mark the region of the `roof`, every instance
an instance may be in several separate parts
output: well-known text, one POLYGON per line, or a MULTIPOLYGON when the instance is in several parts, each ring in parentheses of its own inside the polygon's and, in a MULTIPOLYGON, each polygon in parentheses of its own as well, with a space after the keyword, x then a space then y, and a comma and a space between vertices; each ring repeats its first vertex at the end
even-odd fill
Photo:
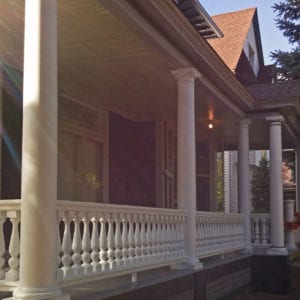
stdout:
POLYGON ((221 37, 222 33, 209 15, 199 1, 193 0, 172 0, 177 6, 184 16, 188 19, 191 24, 195 29, 202 37, 207 39, 210 38, 221 37))
POLYGON ((259 83, 271 83, 273 78, 274 78, 276 72, 275 69, 275 65, 267 65, 265 66, 261 66, 258 75, 258 79, 259 83))
POLYGON ((248 33, 253 20, 254 16, 256 12, 256 8, 250 8, 239 11, 212 16, 212 18, 224 35, 223 37, 208 40, 209 43, 222 59, 229 68, 234 71, 236 68, 242 52, 246 39, 248 33))
POLYGON ((252 85, 247 87, 247 89, 256 99, 261 101, 264 100, 274 100, 291 99, 300 98, 300 79, 298 80, 288 81, 275 83, 261 84, 252 85))

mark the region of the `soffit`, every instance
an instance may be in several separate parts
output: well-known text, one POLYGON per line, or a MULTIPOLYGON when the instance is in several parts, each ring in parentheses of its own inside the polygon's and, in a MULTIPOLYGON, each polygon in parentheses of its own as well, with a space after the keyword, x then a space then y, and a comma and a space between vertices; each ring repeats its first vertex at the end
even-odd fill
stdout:
MULTIPOLYGON (((135 120, 152 120, 166 115, 176 120, 177 106, 177 84, 170 71, 181 66, 171 55, 164 55, 155 48, 151 42, 148 43, 100 5, 98 1, 70 0, 58 1, 58 78, 59 92, 79 100, 98 106, 105 106, 135 120)), ((216 125, 215 134, 221 139, 229 138, 233 141, 237 141, 237 126, 234 120, 238 118, 223 102, 197 79, 196 84, 196 118, 202 137, 207 133, 208 110, 213 107, 216 125)), ((17 13, 16 27, 12 31, 3 29, 12 27, 16 23, 8 16, 0 25, 2 32, 9 36, 0 48, 0 57, 7 62, 22 69, 23 45, 23 5, 19 5, 16 10, 11 4, 15 1, 0 0, 1 7, 11 15, 17 13)))

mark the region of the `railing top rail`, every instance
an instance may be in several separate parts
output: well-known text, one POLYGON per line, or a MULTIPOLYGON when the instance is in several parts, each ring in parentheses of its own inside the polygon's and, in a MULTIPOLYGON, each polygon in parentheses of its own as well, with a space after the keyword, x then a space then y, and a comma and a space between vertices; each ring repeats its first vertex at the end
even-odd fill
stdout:
POLYGON ((201 223, 202 222, 240 222, 243 220, 244 216, 244 214, 235 213, 231 213, 213 212, 197 212, 196 217, 196 221, 201 223))
POLYGON ((4 211, 19 210, 21 209, 21 200, 19 199, 1 199, 0 202, 0 211, 4 211))
POLYGON ((198 211, 196 212, 197 216, 206 216, 210 217, 208 216, 215 217, 213 216, 220 217, 218 216, 223 217, 239 217, 245 215, 241 213, 234 213, 218 212, 214 212, 202 211, 198 211))
POLYGON ((250 217, 269 217, 272 215, 269 213, 254 213, 250 214, 250 217))
POLYGON ((156 213, 154 214, 172 215, 185 216, 188 214, 184 211, 173 209, 157 208, 140 206, 120 205, 104 203, 80 202, 71 201, 65 200, 57 200, 57 208, 59 211, 63 210, 67 211, 80 212, 100 212, 109 211, 118 213, 118 212, 122 213, 126 212, 135 213, 149 214, 156 213))

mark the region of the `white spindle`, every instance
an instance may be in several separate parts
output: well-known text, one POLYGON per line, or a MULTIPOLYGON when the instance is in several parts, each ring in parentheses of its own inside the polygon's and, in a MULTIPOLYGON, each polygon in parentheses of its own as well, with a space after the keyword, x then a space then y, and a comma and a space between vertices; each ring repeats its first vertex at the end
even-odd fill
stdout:
POLYGON ((262 244, 267 244, 267 231, 266 224, 267 220, 264 216, 261 220, 261 224, 262 238, 262 244))
POLYGON ((108 270, 107 253, 107 243, 106 224, 106 220, 104 216, 103 215, 100 219, 100 236, 99 240, 100 246, 100 262, 102 271, 104 271, 108 270))
POLYGON ((81 265, 82 256, 81 255, 81 251, 82 247, 81 242, 80 225, 81 221, 77 215, 74 215, 73 219, 74 229, 72 245, 73 254, 72 257, 73 264, 72 267, 74 276, 79 276, 83 273, 83 269, 81 265))
POLYGON ((179 229, 180 233, 180 249, 181 257, 185 257, 186 255, 185 251, 184 250, 184 223, 185 217, 181 216, 180 219, 181 222, 180 223, 179 229))
POLYGON ((5 243, 4 238, 3 225, 6 219, 6 212, 1 211, 0 214, 0 280, 4 279, 5 277, 5 272, 3 268, 5 263, 4 255, 5 253, 5 243))
POLYGON ((255 219, 254 217, 255 227, 255 238, 254 242, 255 244, 259 244, 260 242, 260 227, 258 226, 260 226, 259 222, 260 224, 260 220, 257 216, 255 219))
POLYGON ((147 261, 151 262, 152 260, 152 252, 151 254, 152 246, 151 228, 151 223, 150 216, 148 215, 146 215, 146 226, 147 224, 146 231, 146 249, 147 261))
POLYGON ((19 278, 19 262, 20 246, 19 231, 18 227, 20 220, 20 212, 18 211, 9 211, 7 215, 10 220, 12 224, 12 230, 9 248, 9 253, 11 257, 9 258, 8 263, 10 269, 6 274, 5 279, 9 281, 17 281, 19 278))
POLYGON ((164 259, 167 260, 169 259, 169 238, 168 227, 168 223, 169 217, 167 216, 162 216, 162 250, 164 259))
POLYGON ((140 241, 141 249, 140 247, 141 255, 141 261, 144 262, 146 261, 146 235, 145 220, 145 216, 141 214, 140 217, 141 228, 140 233, 140 241))
POLYGON ((121 228, 120 220, 117 214, 114 214, 115 228, 115 255, 117 267, 119 268, 123 266, 122 255, 121 244, 122 246, 121 233, 121 228))
POLYGON ((134 238, 135 250, 135 259, 137 263, 140 263, 141 261, 141 246, 140 229, 140 223, 138 219, 138 215, 136 214, 134 214, 135 228, 134 238))
POLYGON ((151 247, 151 251, 152 261, 155 262, 157 261, 157 227, 155 221, 155 216, 153 215, 150 216, 151 224, 151 238, 152 242, 151 247))
POLYGON ((57 280, 61 280, 63 277, 63 272, 61 268, 60 267, 62 261, 61 256, 61 246, 60 229, 60 223, 61 219, 59 215, 58 217, 57 228, 57 280))
POLYGON ((163 258, 163 254, 162 256, 163 251, 162 242, 162 227, 161 216, 159 215, 155 218, 157 222, 157 254, 157 258, 160 262, 163 258))
POLYGON ((91 255, 90 256, 91 242, 89 228, 89 218, 86 216, 85 215, 82 219, 82 221, 84 226, 83 230, 82 243, 82 252, 83 250, 82 257, 82 265, 84 274, 90 274, 92 271, 92 266, 90 265, 91 255))
POLYGON ((128 243, 129 249, 128 247, 129 260, 131 265, 135 263, 135 257, 134 240, 134 233, 133 222, 132 215, 129 215, 129 226, 128 239, 128 243))
POLYGON ((62 245, 62 253, 63 251, 62 262, 63 266, 62 269, 64 276, 65 277, 70 277, 72 274, 72 270, 70 266, 72 259, 70 254, 72 249, 71 241, 70 226, 70 220, 67 214, 63 217, 64 229, 64 231, 62 245))
POLYGON ((99 241, 98 224, 98 220, 95 216, 91 218, 92 224, 92 230, 91 243, 91 247, 92 251, 91 256, 92 264, 91 262, 92 268, 94 273, 99 272, 101 268, 99 262, 99 241))
POLYGON ((114 270, 116 266, 115 258, 114 243, 114 236, 112 215, 110 214, 108 214, 108 230, 107 237, 108 253, 107 251, 108 257, 108 261, 110 270, 114 270))
POLYGON ((121 235, 122 243, 122 256, 123 264, 126 268, 128 265, 128 255, 129 257, 128 250, 128 223, 126 217, 128 216, 125 214, 121 214, 122 224, 122 237, 121 235))

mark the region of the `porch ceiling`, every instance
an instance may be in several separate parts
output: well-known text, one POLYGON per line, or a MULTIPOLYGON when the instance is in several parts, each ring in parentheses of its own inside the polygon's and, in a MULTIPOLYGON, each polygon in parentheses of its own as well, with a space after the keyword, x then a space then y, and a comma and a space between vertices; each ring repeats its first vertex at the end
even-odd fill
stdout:
MULTIPOLYGON (((158 51, 151 41, 147 42, 136 32, 132 32, 119 20, 95 0, 66 0, 58 2, 58 74, 59 92, 81 101, 87 102, 96 106, 102 106, 120 113, 134 120, 152 120, 163 117, 175 119, 177 111, 177 84, 175 79, 171 74, 172 70, 182 67, 172 56, 158 51)), ((1 60, 17 68, 22 69, 23 59, 24 0, 16 1, 0 0, 0 15, 1 19, 0 30, 0 52, 1 60)), ((213 110, 213 115, 216 120, 216 125, 222 124, 223 130, 227 123, 230 129, 232 120, 238 118, 236 114, 218 99, 198 80, 196 84, 197 110, 197 122, 200 126, 204 124, 201 135, 207 134, 206 124, 209 117, 208 110, 213 110)), ((232 135, 232 130, 225 129, 232 135)), ((226 136, 225 131, 220 136, 226 136)))
MULTIPOLYGON (((176 119, 177 105, 177 84, 170 71, 183 67, 175 58, 173 54, 158 48, 153 39, 144 36, 144 32, 138 28, 134 32, 126 26, 121 20, 114 16, 96 0, 65 0, 58 2, 58 76, 59 92, 81 101, 100 107, 105 107, 134 120, 152 120, 164 117, 176 119)), ((238 128, 237 122, 240 117, 198 79, 196 85, 196 108, 197 132, 199 140, 213 134, 222 143, 229 145, 236 145, 238 128), (206 126, 212 117, 214 122, 214 128, 211 132, 206 126)), ((0 0, 0 60, 22 70, 23 59, 24 0, 13 1, 7 0, 0 0)), ((260 138, 253 136, 257 144, 267 140, 266 132, 266 124, 258 123, 260 138), (261 130, 260 125, 265 129, 261 130)), ((220 97, 224 96, 224 91, 219 90, 220 97)))

